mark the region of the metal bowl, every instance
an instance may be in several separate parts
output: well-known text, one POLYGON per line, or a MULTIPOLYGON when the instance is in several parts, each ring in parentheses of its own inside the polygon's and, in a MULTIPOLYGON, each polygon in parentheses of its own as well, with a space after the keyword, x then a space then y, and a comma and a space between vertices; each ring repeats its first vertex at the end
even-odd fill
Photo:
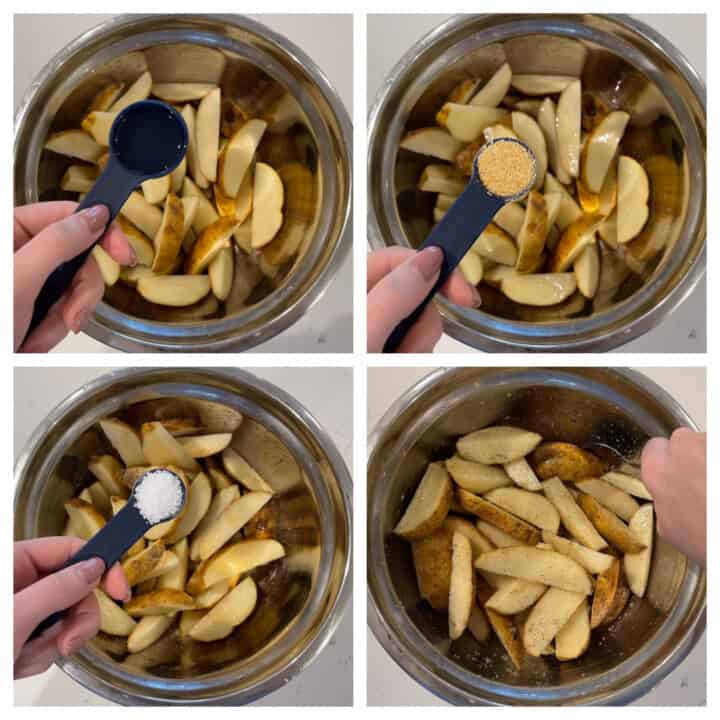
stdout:
POLYGON ((547 440, 563 440, 580 444, 595 440, 610 445, 632 460, 650 436, 668 436, 676 426, 694 426, 692 419, 663 390, 638 373, 626 370, 590 369, 469 369, 436 370, 414 386, 389 409, 371 435, 368 469, 368 540, 369 624, 381 644, 407 673, 436 695, 456 704, 556 705, 561 704, 625 704, 648 692, 688 654, 705 628, 705 573, 656 535, 648 592, 644 600, 634 598, 614 625, 593 633, 589 650, 578 660, 561 663, 552 658, 528 658, 520 670, 516 670, 495 638, 481 646, 467 634, 451 644, 447 638, 447 617, 432 612, 419 596, 410 547, 391 533, 429 462, 451 456, 458 436, 492 423, 514 424, 541 433, 547 440))
POLYGON ((285 87, 297 100, 306 119, 292 129, 303 144, 303 159, 316 176, 316 207, 314 220, 306 233, 299 256, 274 279, 261 285, 246 307, 227 315, 223 307, 213 317, 187 322, 162 322, 136 292, 115 286, 98 307, 86 330, 91 337, 123 351, 218 351, 245 350, 269 339, 296 322, 321 296, 337 270, 351 241, 346 231, 351 205, 351 122, 334 89, 311 58, 285 38, 251 19, 229 15, 124 15, 100 24, 76 39, 51 60, 33 81, 16 114, 14 188, 16 205, 71 196, 56 189, 69 160, 42 150, 48 131, 76 127, 95 92, 111 78, 126 82, 134 80, 148 65, 142 50, 162 45, 201 46, 223 52, 227 61, 221 83, 235 88, 249 78, 260 80, 271 78, 285 87))
POLYGON ((567 320, 538 323, 520 321, 502 297, 484 297, 483 311, 458 307, 440 296, 436 300, 447 334, 477 349, 499 351, 605 351, 627 342, 650 330, 690 294, 705 270, 706 117, 704 83, 676 48, 649 27, 627 16, 494 14, 456 17, 445 22, 411 47, 391 72, 379 92, 369 118, 368 187, 368 236, 373 249, 396 245, 416 248, 432 227, 432 197, 415 189, 426 159, 398 147, 405 131, 433 124, 435 114, 458 81, 470 77, 487 77, 506 60, 516 72, 560 72, 579 51, 586 53, 582 74, 583 86, 613 103, 621 81, 648 83, 656 88, 665 104, 659 121, 664 142, 684 169, 682 209, 669 228, 667 249, 645 267, 642 276, 631 274, 604 310, 567 320))
POLYGON ((122 705, 246 704, 278 688, 300 673, 321 651, 335 631, 350 591, 351 505, 351 478, 335 446, 309 412, 285 392, 245 372, 237 370, 156 369, 148 370, 118 370, 95 379, 61 402, 37 429, 16 462, 15 539, 61 534, 65 522, 63 503, 89 482, 87 456, 106 450, 102 436, 93 425, 102 417, 144 401, 169 397, 192 403, 219 403, 243 413, 244 419, 232 443, 243 443, 243 453, 275 486, 279 514, 283 507, 294 508, 283 521, 278 513, 277 532, 289 556, 299 546, 314 542, 321 544, 320 558, 310 580, 308 575, 298 579, 283 563, 273 563, 256 577, 262 600, 249 620, 224 641, 182 648, 172 632, 156 643, 152 651, 126 657, 115 649, 110 636, 99 637, 76 655, 58 661, 63 671, 87 688, 122 705), (253 440, 260 435, 271 440, 270 450, 255 458, 252 454, 253 440))

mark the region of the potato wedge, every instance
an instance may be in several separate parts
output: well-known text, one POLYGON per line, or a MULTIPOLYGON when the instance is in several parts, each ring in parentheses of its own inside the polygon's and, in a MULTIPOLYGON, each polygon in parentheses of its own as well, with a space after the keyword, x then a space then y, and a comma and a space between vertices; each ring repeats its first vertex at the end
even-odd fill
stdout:
POLYGON ((191 596, 180 590, 162 589, 134 597, 125 604, 125 610, 132 617, 141 617, 159 615, 165 615, 178 611, 195 609, 194 602, 191 596))
POLYGON ((452 542, 453 534, 444 526, 425 537, 411 541, 411 548, 420 597, 426 599, 434 610, 443 611, 448 609, 449 600, 452 557, 452 542))
POLYGON ((455 168, 440 164, 429 164, 424 169, 420 177, 418 184, 418 189, 425 192, 431 192, 459 196, 465 188, 467 182, 465 177, 455 168))
POLYGON ((184 611, 181 615, 178 628, 180 637, 184 639, 189 637, 190 632, 194 626, 198 622, 204 617, 208 610, 203 609, 201 610, 196 610, 184 611))
POLYGON ((619 578, 622 571, 619 558, 613 558, 609 568, 599 575, 596 581, 591 611, 590 625, 592 629, 601 625, 604 621, 613 605, 615 596, 619 583, 619 578))
MULTIPOLYGON (((195 529, 195 537, 202 535, 207 529, 211 525, 240 497, 240 488, 232 482, 229 486, 219 490, 216 488, 215 494, 210 502, 210 506, 205 514, 203 518, 195 529)), ((196 562, 200 559, 200 555, 193 555, 193 549, 197 550, 197 545, 193 544, 190 553, 191 559, 196 562)))
MULTIPOLYGON (((198 275, 204 271, 223 248, 230 248, 232 236, 239 224, 234 217, 221 217, 210 225, 206 226, 198 238, 185 262, 184 271, 190 275, 198 275)), ((200 211, 200 204, 196 216, 200 211)))
POLYGON ((83 165, 70 165, 66 170, 61 179, 60 184, 61 189, 68 192, 87 193, 93 186, 97 178, 97 170, 95 167, 83 165))
POLYGON ((605 618, 600 626, 606 626, 612 624, 621 614, 627 605, 632 595, 623 572, 621 570, 617 589, 614 596, 612 604, 609 609, 605 618))
POLYGON ((410 131, 404 136, 400 143, 400 147, 419 154, 452 162, 463 147, 463 143, 454 137, 445 129, 434 127, 429 127, 410 131))
POLYGON ((146 300, 163 306, 176 307, 186 307, 199 301, 207 295, 210 290, 209 278, 204 275, 165 275, 161 276, 153 274, 149 276, 142 276, 137 283, 137 290, 146 300))
POLYGON ((628 494, 642 499, 653 500, 652 496, 644 484, 641 479, 637 478, 625 473, 617 472, 609 472, 602 475, 601 479, 628 494))
POLYGON ((211 608, 217 604, 230 590, 236 586, 239 579, 238 577, 232 577, 223 580, 211 586, 194 598, 196 607, 205 610, 211 608))
POLYGON ((131 587, 145 580, 153 571, 161 561, 165 552, 165 543, 161 540, 156 540, 148 545, 143 551, 123 561, 121 564, 129 586, 131 587))
POLYGON ((596 242, 585 247, 577 258, 574 263, 574 271, 578 289, 584 297, 590 299, 594 298, 599 285, 600 273, 600 255, 596 242))
POLYGON ((392 532, 408 540, 412 540, 427 536, 435 531, 441 525, 448 513, 452 496, 452 487, 449 476, 442 464, 438 463, 431 463, 428 467, 409 504, 392 532))
POLYGON ((476 526, 479 532, 491 542, 496 547, 500 548, 526 544, 524 542, 500 529, 494 525, 479 518, 476 522, 476 526))
POLYGON ((580 657, 587 649, 589 645, 591 632, 587 599, 584 599, 563 627, 557 633, 555 637, 555 657, 561 661, 568 661, 580 657))
POLYGON ((624 568, 629 588, 637 597, 643 597, 646 591, 652 555, 654 532, 654 517, 653 506, 650 502, 640 507, 629 523, 629 530, 644 543, 646 547, 637 553, 626 553, 624 560, 624 568))
POLYGON ((126 219, 134 225, 148 237, 154 238, 160 229, 163 217, 163 212, 157 207, 147 202, 147 201, 141 193, 136 191, 131 193, 121 210, 126 219))
POLYGON ((511 485, 512 481, 508 474, 501 468, 486 464, 465 460, 457 455, 445 461, 445 466, 455 483, 464 489, 477 494, 481 494, 497 488, 511 485))
POLYGON ((527 145, 535 156, 536 166, 536 178, 533 187, 535 189, 542 187, 547 169, 548 163, 548 153, 546 140, 542 130, 535 119, 529 115, 523 112, 514 111, 511 115, 512 128, 517 137, 527 145))
POLYGON ((469 102, 472 105, 490 108, 495 108, 503 100, 509 89, 512 77, 512 71, 509 63, 503 63, 472 98, 469 102))
POLYGON ((556 477, 565 482, 574 482, 584 478, 601 476, 605 470, 603 463, 593 454, 570 443, 560 442, 546 442, 539 446, 532 454, 530 462, 538 476, 544 480, 556 477))
POLYGON ((184 206, 182 200, 175 195, 169 194, 166 200, 160 228, 154 238, 155 254, 152 269, 154 273, 167 274, 174 270, 182 244, 184 233, 184 206))
POLYGON ((437 123, 448 130, 453 137, 462 142, 471 142, 479 138, 485 128, 498 123, 508 116, 508 112, 504 109, 493 108, 470 104, 445 103, 436 116, 437 123))
POLYGON ((542 440, 541 435, 518 428, 507 426, 493 426, 479 430, 464 436, 457 443, 457 450, 463 458, 476 462, 488 464, 499 464, 511 462, 524 456, 533 451, 542 440))
POLYGON ((132 632, 128 638, 127 647, 129 652, 133 654, 139 653, 149 647, 159 639, 172 625, 175 621, 176 617, 176 613, 172 613, 168 615, 156 615, 141 617, 132 632))
POLYGON ((596 232, 605 219, 601 215, 583 215, 578 219, 565 228, 559 241, 554 250, 550 263, 550 270, 555 273, 562 273, 568 271, 586 248, 596 242, 596 232))
POLYGON ((565 172, 560 163, 556 123, 556 109, 555 102, 547 96, 542 102, 538 109, 537 120, 539 126, 543 132, 546 141, 548 157, 548 163, 554 174, 565 184, 570 184, 570 177, 565 172))
POLYGON ((556 221, 558 229, 562 232, 575 221, 582 217, 583 212, 573 197, 557 179, 549 172, 546 175, 544 190, 545 194, 552 193, 560 193, 562 198, 556 221))
POLYGON ((257 602, 257 587, 252 578, 248 577, 241 582, 191 628, 189 634, 191 638, 198 641, 209 642, 227 637, 237 625, 241 624, 253 611, 257 602))
POLYGON ((560 163, 566 173, 571 177, 578 177, 580 168, 580 143, 582 111, 581 100, 582 89, 580 80, 574 80, 568 84, 559 97, 557 108, 556 124, 560 154, 560 163))
POLYGON ((128 241, 133 248, 137 257, 140 266, 151 266, 153 262, 155 251, 153 246, 149 239, 144 234, 122 215, 118 215, 115 222, 120 228, 128 241))
POLYGON ((118 113, 130 105, 134 103, 148 98, 152 87, 152 76, 148 71, 142 73, 128 89, 110 106, 110 111, 114 113, 118 113))
POLYGON ((589 549, 597 551, 606 548, 607 544, 576 502, 573 496, 557 476, 545 481, 542 486, 545 496, 556 508, 564 526, 572 536, 589 549))
POLYGON ((194 472, 198 472, 201 468, 175 437, 168 432, 161 422, 155 421, 142 424, 141 429, 143 456, 152 464, 160 466, 166 466, 170 465, 194 472))
POLYGON ((139 434, 131 427, 127 424, 115 418, 107 418, 99 421, 102 430, 113 447, 118 453, 127 467, 139 465, 146 465, 147 461, 143 453, 141 441, 139 434))
POLYGON ((200 471, 195 477, 189 487, 184 511, 179 521, 166 537, 167 543, 177 543, 192 533, 206 514, 210 505, 212 497, 212 489, 207 475, 200 471))
POLYGON ((540 532, 536 528, 506 511, 493 503, 489 502, 483 498, 458 488, 455 494, 462 508, 516 538, 523 543, 536 544, 540 539, 540 532))
POLYGON ((250 218, 251 224, 251 244, 253 249, 263 248, 271 242, 281 228, 283 221, 284 187, 280 176, 275 169, 265 163, 258 162, 255 166, 253 193, 253 211, 250 218))
POLYGON ((199 104, 196 116, 195 134, 197 143, 196 145, 199 168, 205 178, 210 182, 215 182, 217 175, 217 163, 219 147, 220 127, 220 117, 221 93, 220 88, 215 88, 205 95, 199 104))
POLYGON ((210 525, 200 534, 194 536, 191 545, 191 557, 197 557, 203 561, 209 558, 215 553, 257 513, 272 497, 269 493, 249 492, 236 500, 220 515, 214 523, 210 525))
POLYGON ((609 510, 626 522, 630 521, 640 507, 638 503, 627 493, 599 478, 588 478, 588 479, 577 481, 576 486, 583 492, 596 499, 601 505, 609 510))
POLYGON ((538 601, 528 616, 523 629, 523 642, 526 652, 530 655, 537 657, 541 655, 549 643, 553 641, 560 630, 566 625, 577 609, 586 599, 586 595, 578 592, 572 592, 555 587, 551 587, 538 601))
MULTIPOLYGON (((198 151, 196 128, 196 111, 192 105, 186 104, 182 109, 181 114, 187 126, 189 139, 187 152, 186 154, 188 170, 198 188, 207 188, 210 184, 208 179, 202 173, 198 151)), ((184 181, 190 180, 187 176, 184 181)), ((183 190, 185 191, 186 187, 184 183, 183 190)))
POLYGON ((537 527, 556 533, 560 525, 560 517, 555 507, 544 497, 539 494, 530 492, 516 487, 508 487, 493 490, 486 494, 484 498, 510 513, 537 527))
POLYGON ((468 520, 464 518, 449 515, 445 520, 442 527, 452 533, 458 532, 466 536, 470 542, 473 552, 473 557, 483 553, 494 549, 494 545, 478 531, 476 527, 468 520))
POLYGON ((515 269, 521 273, 531 272, 537 267, 539 259, 544 251, 547 234, 549 230, 547 207, 543 195, 533 190, 527 197, 525 218, 517 239, 518 253, 515 269))
POLYGON ((497 225, 490 223, 477 238, 470 249, 483 258, 505 265, 515 266, 518 260, 518 250, 516 245, 511 236, 497 225))
POLYGON ((75 498, 64 503, 64 507, 69 517, 69 520, 75 535, 85 540, 88 540, 103 528, 105 524, 105 519, 99 511, 90 503, 79 498, 75 498))
POLYGON ((630 530, 627 525, 614 514, 605 508, 596 500, 588 495, 581 493, 578 500, 580 506, 601 535, 612 545, 625 553, 638 553, 646 547, 645 543, 630 530))
POLYGON ((173 555, 176 560, 175 566, 170 570, 159 575, 157 581, 156 589, 167 589, 184 590, 187 581, 189 562, 189 544, 186 537, 173 544, 171 550, 167 551, 173 555))
POLYGON ((467 629, 475 639, 478 642, 483 643, 488 639, 490 631, 490 626, 485 613, 474 601, 473 603, 467 629))
POLYGON ((520 669, 523 663, 525 656, 525 650, 520 636, 520 632, 514 618, 506 617, 485 605, 492 593, 488 592, 478 592, 478 602, 483 606, 491 627, 507 653, 516 669, 520 669))
POLYGON ((208 273, 212 292, 217 299, 223 301, 227 299, 231 291, 234 275, 234 254, 232 248, 222 248, 215 258, 211 262, 208 268, 208 273))
POLYGON ((582 178, 585 186, 593 193, 599 193, 602 187, 610 165, 616 156, 617 150, 630 117, 628 113, 621 111, 614 111, 607 114, 590 133, 584 144, 581 161, 582 178))
POLYGON ((122 483, 121 476, 124 469, 122 464, 114 457, 110 455, 103 455, 101 456, 91 456, 88 461, 88 469, 98 480, 109 495, 127 498, 129 493, 127 487, 122 483))
POLYGON ((452 641, 459 638, 467 628, 475 596, 475 578, 472 547, 468 538, 460 532, 454 532, 452 540, 452 556, 448 612, 449 624, 449 636, 452 641))
POLYGON ((92 136, 82 130, 66 130, 51 134, 45 142, 44 148, 53 152, 70 157, 76 158, 88 162, 95 163, 105 150, 103 146, 96 142, 92 136))
POLYGON ((125 611, 100 589, 96 588, 93 592, 97 600, 100 612, 100 630, 105 633, 116 636, 126 637, 131 634, 136 625, 136 623, 125 611))
POLYGON ((107 111, 120 96, 125 88, 122 82, 111 81, 100 89, 93 98, 88 108, 88 114, 97 111, 103 112, 107 111))
POLYGON ((242 181, 250 170, 258 146, 267 128, 267 124, 264 120, 253 118, 244 124, 232 135, 223 151, 220 162, 219 181, 224 193, 229 196, 235 198, 238 194, 242 181))
POLYGON ((91 497, 92 505, 105 517, 112 515, 111 497, 101 483, 98 481, 87 487, 91 497))
MULTIPOLYGON (((493 223, 510 235, 513 238, 517 238, 519 234, 523 224, 525 216, 525 211, 522 205, 518 202, 513 202, 505 205, 496 213, 493 219, 493 223)), ((505 264, 512 265, 516 264, 514 261, 505 264)))
POLYGON ((483 273, 483 261, 481 256, 474 252, 470 251, 459 261, 458 268, 467 282, 471 285, 476 286, 482 281, 483 273))
POLYGON ((212 83, 173 82, 171 83, 153 83, 151 90, 152 95, 168 103, 183 103, 202 99, 217 87, 212 83))
POLYGON ((211 456, 221 452, 227 447, 232 438, 232 433, 219 433, 215 434, 191 436, 187 436, 179 438, 179 442, 190 457, 197 459, 211 456))
MULTIPOLYGON (((142 582, 155 579, 175 571, 180 567, 179 559, 172 551, 166 549, 156 566, 145 576, 142 582)), ((174 589, 183 589, 182 587, 174 589)))
POLYGON ((544 273, 524 275, 515 275, 504 278, 501 283, 501 290, 505 296, 516 302, 527 305, 543 307, 558 304, 574 293, 577 287, 576 279, 574 273, 544 273))
POLYGON ((543 530, 542 536, 544 541, 556 551, 573 559, 590 573, 594 575, 601 574, 608 570, 613 560, 612 556, 589 548, 584 545, 579 543, 543 530))
POLYGON ((231 447, 227 447, 222 453, 222 460, 225 470, 239 483, 249 490, 258 492, 273 493, 273 489, 243 457, 231 447))
POLYGON ((164 201, 171 189, 171 179, 169 174, 156 178, 154 178, 143 182, 141 186, 145 200, 150 204, 159 205, 164 201))
POLYGON ((520 458, 509 463, 505 463, 503 467, 506 473, 517 486, 528 491, 538 491, 542 489, 542 485, 525 458, 520 458))
POLYGON ((514 615, 531 607, 542 595, 548 588, 544 584, 513 578, 511 582, 498 589, 486 603, 486 607, 494 610, 504 615, 514 615))
POLYGON ((561 93, 572 83, 576 81, 576 77, 564 75, 526 74, 513 74, 511 85, 514 89, 525 95, 536 96, 542 96, 561 93))
POLYGON ((218 460, 213 457, 210 457, 205 460, 206 467, 215 491, 218 492, 234 485, 234 481, 222 468, 218 460))

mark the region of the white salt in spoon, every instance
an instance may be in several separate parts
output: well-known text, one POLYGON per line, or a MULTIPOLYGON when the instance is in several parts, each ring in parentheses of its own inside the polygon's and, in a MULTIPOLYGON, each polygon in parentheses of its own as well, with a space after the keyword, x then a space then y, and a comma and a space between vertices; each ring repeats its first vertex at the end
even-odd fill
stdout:
MULTIPOLYGON (((152 468, 139 477, 125 506, 73 556, 64 564, 64 568, 95 557, 101 558, 107 570, 118 562, 125 552, 154 526, 172 519, 178 515, 184 506, 186 498, 185 485, 177 474, 166 468, 152 468)), ((66 611, 58 611, 45 618, 35 629, 29 639, 36 638, 57 622, 62 619, 66 611)))

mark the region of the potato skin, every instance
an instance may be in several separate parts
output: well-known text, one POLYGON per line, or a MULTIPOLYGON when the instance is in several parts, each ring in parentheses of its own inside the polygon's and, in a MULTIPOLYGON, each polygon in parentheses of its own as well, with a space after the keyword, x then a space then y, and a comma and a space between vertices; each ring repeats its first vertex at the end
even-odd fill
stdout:
POLYGON ((605 473, 605 466, 595 455, 578 447, 574 444, 562 442, 546 442, 538 446, 530 456, 530 464, 541 479, 546 480, 556 476, 565 482, 574 482, 578 480, 594 477, 599 477, 605 473))
POLYGON ((620 572, 621 568, 619 559, 615 557, 608 571, 598 576, 595 587, 591 611, 591 617, 590 624, 591 628, 595 628, 603 623, 614 604, 616 594, 618 589, 620 572))
POLYGON ((615 515, 603 507, 593 498, 580 492, 578 503, 600 534, 612 545, 624 553, 637 553, 645 547, 634 535, 630 529, 615 515))
MULTIPOLYGON (((452 487, 452 483, 446 469, 442 466, 438 464, 433 464, 428 468, 444 475, 443 486, 443 492, 438 502, 431 515, 411 530, 398 530, 406 516, 405 512, 394 530, 395 533, 407 540, 413 540, 428 536, 440 527, 449 513, 451 502, 453 496, 452 487)), ((412 503, 415 499, 414 495, 412 503)))
POLYGON ((453 532, 443 527, 426 537, 412 541, 411 546, 420 595, 427 600, 433 609, 439 611, 447 611, 449 603, 450 582, 452 559, 452 542, 453 532))

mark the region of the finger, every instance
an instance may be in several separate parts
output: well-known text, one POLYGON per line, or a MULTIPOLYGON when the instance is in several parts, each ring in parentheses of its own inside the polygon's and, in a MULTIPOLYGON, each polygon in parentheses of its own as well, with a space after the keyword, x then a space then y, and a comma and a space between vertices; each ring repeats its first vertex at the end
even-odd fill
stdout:
POLYGON ((14 209, 14 246, 16 250, 36 235, 47 226, 73 214, 77 207, 78 203, 70 201, 54 201, 48 202, 36 203, 18 207, 14 209))
POLYGON ((23 644, 40 622, 54 612, 67 609, 84 599, 97 585, 105 569, 103 561, 99 558, 92 558, 46 576, 15 594, 15 617, 16 639, 20 639, 23 644))
POLYGON ((367 262, 367 288, 366 292, 370 292, 377 282, 410 257, 414 256, 416 252, 408 248, 392 247, 374 252, 368 255, 367 262))
POLYGON ((75 257, 88 248, 99 238, 109 219, 109 210, 103 205, 97 205, 48 225, 16 252, 14 256, 15 272, 15 283, 26 290, 34 298, 38 293, 50 273, 63 263, 75 257))
POLYGON ((99 268, 94 258, 89 257, 74 276, 67 298, 62 311, 63 322, 68 329, 78 333, 86 324, 103 296, 105 287, 99 268))
MULTIPOLYGON (((46 353, 58 344, 68 333, 68 329, 63 318, 64 307, 68 296, 62 296, 50 309, 48 313, 36 328, 21 345, 18 351, 24 353, 46 353)), ((16 343, 21 341, 30 324, 31 316, 29 315, 17 329, 21 334, 16 334, 16 343)))
POLYGON ((397 324, 416 309, 433 287, 439 274, 443 259, 442 249, 435 247, 429 247, 406 260, 376 283, 367 298, 368 351, 379 352, 390 334, 397 324))
POLYGON ((418 320, 411 328, 398 348, 397 352, 406 353, 429 353, 433 351, 443 332, 442 320, 436 308, 432 304, 427 307, 418 320))
POLYGON ((451 276, 441 288, 440 292, 456 305, 467 307, 479 307, 481 304, 481 297, 477 289, 467 282, 460 272, 453 272, 451 276))
POLYGON ((100 626, 100 611, 96 597, 91 593, 80 602, 72 607, 68 612, 65 620, 63 629, 56 642, 57 647, 61 654, 66 657, 78 652, 82 647, 98 633, 100 626))
POLYGON ((14 559, 14 592, 17 592, 47 574, 56 570, 81 549, 85 543, 82 539, 66 536, 55 536, 15 542, 13 547, 14 559))
POLYGON ((125 574, 122 568, 119 564, 115 564, 106 574, 102 583, 104 591, 115 599, 121 601, 128 601, 131 596, 130 588, 125 574))
POLYGON ((57 653, 57 646, 56 641, 64 627, 64 621, 60 620, 47 630, 39 637, 29 641, 24 644, 18 644, 16 650, 14 660, 16 664, 26 655, 26 661, 34 655, 43 651, 50 647, 57 653))
POLYGON ((653 495, 659 495, 658 491, 658 485, 662 482, 663 470, 666 463, 669 446, 669 440, 657 437, 649 440, 643 449, 641 457, 641 476, 643 481, 653 495))
POLYGON ((115 261, 124 266, 134 267, 137 263, 137 257, 134 250, 128 241, 125 235, 119 227, 113 223, 105 234, 101 243, 103 248, 115 261))
POLYGON ((21 652, 14 665, 14 677, 17 679, 39 674, 46 671, 57 659, 60 655, 57 645, 57 637, 59 631, 50 636, 50 631, 47 632, 48 637, 43 637, 29 642, 23 647, 21 652))

